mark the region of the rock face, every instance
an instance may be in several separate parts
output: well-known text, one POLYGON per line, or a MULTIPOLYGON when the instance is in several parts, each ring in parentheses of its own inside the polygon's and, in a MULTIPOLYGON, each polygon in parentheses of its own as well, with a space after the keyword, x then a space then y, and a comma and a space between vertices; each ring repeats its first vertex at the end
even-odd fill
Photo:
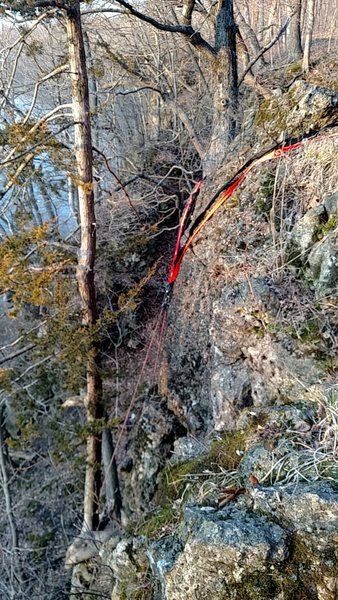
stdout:
POLYGON ((138 594, 144 594, 144 597, 151 597, 152 584, 150 580, 149 563, 144 542, 140 539, 130 537, 126 537, 126 539, 122 540, 113 551, 113 547, 105 546, 101 552, 101 560, 106 569, 109 569, 113 579, 113 587, 111 596, 111 600, 118 600, 130 598, 136 599, 138 594))
MULTIPOLYGON (((137 426, 132 446, 132 467, 124 480, 131 510, 143 516, 128 536, 102 556, 113 572, 113 600, 207 600, 337 600, 338 587, 337 527, 338 523, 337 453, 337 325, 338 197, 335 172, 320 198, 302 195, 312 176, 313 160, 323 160, 328 168, 337 153, 333 150, 327 159, 324 151, 307 158, 306 169, 299 155, 290 175, 286 161, 255 174, 241 188, 231 207, 223 211, 196 241, 194 255, 185 256, 171 306, 160 385, 161 401, 147 402, 137 426), (303 184, 300 180, 302 170, 307 170, 303 184)), ((296 134, 327 124, 338 108, 338 93, 297 81, 283 98, 268 100, 259 147, 263 146, 267 131, 277 140, 283 133, 296 134)), ((239 167, 235 163, 226 166, 206 192, 207 197, 239 167)))
POLYGON ((327 483, 248 490, 248 496, 235 505, 216 512, 210 508, 186 507, 179 530, 169 539, 156 543, 151 550, 153 567, 162 585, 159 597, 164 600, 205 599, 212 597, 217 600, 234 599, 278 599, 289 600, 310 598, 334 600, 338 574, 337 533, 338 516, 337 509, 338 494, 327 483))
MULTIPOLYGON (((216 513, 211 509, 187 507, 184 512, 184 519, 181 538, 186 540, 183 550, 177 555, 172 567, 162 571, 163 583, 163 598, 170 600, 179 600, 183 597, 188 600, 198 598, 205 599, 211 596, 217 600, 224 599, 236 585, 244 579, 247 571, 255 571, 263 573, 274 568, 286 559, 288 551, 285 532, 278 526, 262 517, 251 515, 245 510, 233 508, 223 514, 216 513)), ((158 544, 157 551, 159 552, 162 545, 158 544)))
POLYGON ((335 120, 338 103, 338 93, 334 90, 311 84, 302 80, 297 80, 289 89, 287 93, 277 97, 264 101, 259 110, 256 118, 258 125, 264 125, 264 130, 276 139, 286 135, 290 137, 298 136, 308 132, 315 131, 329 124, 335 120))
MULTIPOLYGON (((204 417, 200 427, 208 430, 213 429, 222 431, 234 428, 242 410, 249 407, 253 408, 300 401, 305 397, 310 398, 312 386, 319 382, 321 372, 316 360, 297 352, 298 342, 285 332, 287 325, 277 325, 274 332, 274 322, 284 309, 286 293, 283 283, 279 285, 270 278, 251 278, 250 283, 244 282, 224 287, 212 304, 208 332, 207 357, 205 363, 201 363, 196 371, 198 378, 204 379, 199 389, 193 392, 197 398, 198 390, 201 403, 191 400, 191 396, 185 394, 185 384, 182 380, 187 374, 183 363, 180 372, 175 372, 175 382, 182 384, 176 395, 186 412, 189 425, 204 417)), ((191 337, 186 338, 186 361, 189 361, 191 337)))
POLYGON ((213 305, 213 316, 210 329, 210 336, 213 352, 212 371, 210 395, 212 403, 214 428, 221 431, 235 427, 240 411, 248 407, 268 406, 276 402, 282 403, 284 399, 297 401, 304 395, 304 387, 308 388, 318 380, 319 372, 314 362, 307 358, 295 358, 292 345, 286 346, 286 339, 277 340, 269 331, 269 324, 273 322, 280 308, 282 291, 267 278, 257 278, 250 281, 225 288, 213 305))
POLYGON ((328 483, 319 483, 282 486, 267 488, 260 486, 248 488, 246 494, 233 503, 220 510, 209 507, 186 505, 181 516, 179 524, 172 527, 172 533, 151 544, 144 538, 126 538, 113 551, 108 545, 100 552, 103 563, 111 569, 116 582, 112 596, 113 600, 134 599, 143 590, 147 598, 155 600, 206 600, 211 597, 220 600, 335 600, 338 582, 338 570, 337 535, 338 515, 337 511, 338 493, 328 483))
POLYGON ((132 444, 131 463, 130 473, 123 478, 125 487, 124 495, 129 499, 129 510, 137 513, 146 511, 155 492, 157 483, 157 476, 172 451, 175 439, 185 434, 185 429, 179 422, 175 415, 166 407, 164 402, 157 396, 152 396, 144 402, 143 408, 136 427, 132 444))
POLYGON ((309 84, 301 80, 297 80, 291 87, 288 94, 289 100, 293 106, 287 117, 286 123, 287 127, 287 131, 292 132, 299 130, 302 132, 309 131, 323 126, 335 117, 338 105, 338 94, 336 91, 327 89, 319 86, 309 84))
POLYGON ((322 243, 317 243, 308 256, 308 267, 307 271, 313 282, 317 298, 326 298, 324 297, 338 298, 338 229, 336 226, 335 230, 327 234, 325 240, 323 239, 322 243))
POLYGON ((311 282, 317 298, 329 297, 338 298, 338 192, 324 199, 324 201, 316 207, 307 211, 303 218, 298 221, 292 229, 286 249, 286 258, 291 268, 304 269, 306 276, 311 282))

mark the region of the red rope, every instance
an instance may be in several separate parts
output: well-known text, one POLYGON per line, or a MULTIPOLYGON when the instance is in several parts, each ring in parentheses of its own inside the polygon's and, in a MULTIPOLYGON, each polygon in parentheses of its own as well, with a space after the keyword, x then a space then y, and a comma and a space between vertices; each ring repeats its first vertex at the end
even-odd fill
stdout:
MULTIPOLYGON (((124 431, 125 431, 128 420, 135 405, 138 395, 138 390, 146 367, 148 363, 149 357, 157 335, 158 333, 158 328, 160 324, 163 326, 163 320, 166 318, 166 311, 162 308, 156 320, 153 332, 148 345, 146 351, 145 357, 135 385, 131 400, 128 407, 126 414, 115 443, 114 449, 107 471, 109 471, 112 465, 117 453, 118 448, 119 448, 124 431)), ((102 488, 105 482, 105 476, 102 483, 102 488)), ((161 332, 163 327, 162 327, 160 328, 161 332)))
MULTIPOLYGON (((272 148, 254 158, 249 160, 237 173, 223 188, 209 204, 204 214, 199 215, 190 229, 190 234, 185 243, 181 247, 181 239, 187 217, 186 210, 189 208, 190 198, 183 214, 172 262, 167 283, 170 287, 173 285, 178 276, 183 258, 189 248, 200 231, 213 216, 218 209, 225 203, 250 172, 258 165, 280 157, 288 152, 295 150, 309 143, 326 139, 336 137, 338 133, 336 132, 326 135, 320 135, 316 134, 311 137, 295 141, 286 145, 272 148)), ((202 184, 201 180, 197 185, 199 190, 202 184)))

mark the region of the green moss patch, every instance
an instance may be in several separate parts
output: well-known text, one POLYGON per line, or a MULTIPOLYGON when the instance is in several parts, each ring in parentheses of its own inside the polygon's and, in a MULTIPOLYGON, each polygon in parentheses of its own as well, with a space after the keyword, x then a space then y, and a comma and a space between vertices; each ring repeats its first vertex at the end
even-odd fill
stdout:
POLYGON ((140 535, 144 535, 152 539, 156 537, 161 531, 177 521, 178 515, 177 511, 174 510, 172 505, 166 504, 143 522, 138 524, 136 528, 136 532, 140 535))
POLYGON ((163 506, 168 502, 173 502, 183 497, 188 487, 189 493, 193 492, 195 486, 200 486, 201 481, 198 475, 202 477, 209 473, 219 473, 223 471, 234 471, 238 466, 246 447, 246 443, 250 432, 249 430, 228 432, 212 443, 209 451, 193 459, 165 468, 162 472, 156 498, 157 502, 163 506))

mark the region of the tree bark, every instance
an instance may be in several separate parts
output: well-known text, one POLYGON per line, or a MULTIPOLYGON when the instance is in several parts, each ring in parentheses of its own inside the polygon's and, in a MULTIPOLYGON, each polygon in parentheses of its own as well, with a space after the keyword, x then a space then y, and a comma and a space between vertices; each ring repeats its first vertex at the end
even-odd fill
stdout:
POLYGON ((111 515, 114 514, 117 520, 121 522, 121 515, 122 503, 117 468, 116 461, 114 457, 114 452, 113 437, 110 428, 106 427, 103 429, 102 440, 102 456, 104 468, 106 500, 106 508, 107 516, 110 520, 111 515))
POLYGON ((98 148, 100 147, 100 142, 98 132, 98 108, 99 104, 98 97, 98 87, 97 78, 95 72, 95 66, 92 54, 89 37, 86 31, 83 32, 84 40, 84 46, 86 58, 86 65, 90 68, 86 69, 88 78, 89 100, 91 120, 91 132, 93 145, 98 148))
MULTIPOLYGON (((258 55, 261 50, 260 44, 255 33, 248 23, 247 23, 242 14, 237 6, 235 6, 235 13, 237 24, 239 28, 242 39, 249 51, 250 55, 250 59, 254 59, 256 55, 258 55)), ((257 62, 255 66, 256 68, 253 72, 262 69, 265 65, 265 61, 262 56, 257 62)))
MULTIPOLYGON (((96 222, 94 204, 92 148, 88 80, 79 2, 66 9, 66 23, 72 86, 76 165, 81 237, 77 269, 77 281, 82 304, 84 335, 92 336, 92 329, 97 320, 97 309, 94 270, 96 246, 96 222)), ((87 352, 86 375, 87 387, 85 401, 87 422, 92 431, 88 433, 84 499, 84 529, 95 529, 99 521, 99 500, 101 481, 101 446, 102 434, 99 427, 95 427, 98 420, 103 418, 102 387, 100 372, 100 357, 95 341, 91 341, 87 352)))
POLYGON ((302 0, 289 0, 289 12, 292 16, 289 27, 287 38, 287 52, 288 60, 291 62, 297 61, 302 56, 301 33, 301 16, 302 0))
POLYGON ((304 50, 303 60, 302 67, 303 72, 308 73, 310 64, 310 54, 314 24, 315 12, 315 0, 308 0, 307 5, 306 27, 305 31, 304 50))
POLYGON ((234 11, 233 0, 220 0, 216 23, 215 49, 216 53, 215 63, 216 71, 216 87, 214 97, 214 114, 211 140, 209 150, 205 160, 205 165, 207 172, 216 167, 223 161, 227 151, 228 144, 234 139, 236 131, 236 121, 238 105, 238 78, 237 63, 236 40, 236 27, 234 19, 234 11))

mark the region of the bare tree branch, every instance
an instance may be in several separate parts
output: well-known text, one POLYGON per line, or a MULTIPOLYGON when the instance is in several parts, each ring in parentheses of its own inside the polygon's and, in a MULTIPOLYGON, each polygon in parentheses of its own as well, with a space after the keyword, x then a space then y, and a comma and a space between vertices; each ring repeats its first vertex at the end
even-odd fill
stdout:
POLYGON ((137 93, 144 90, 150 90, 160 94, 163 93, 159 89, 149 85, 146 85, 135 89, 122 91, 117 92, 115 95, 116 96, 120 95, 125 96, 131 94, 137 93))
POLYGON ((0 352, 1 352, 8 348, 13 347, 21 341, 28 335, 32 332, 46 324, 46 321, 44 321, 36 325, 27 331, 22 335, 21 335, 13 341, 5 345, 0 348, 0 352))
POLYGON ((99 154, 103 158, 105 163, 108 170, 114 177, 116 179, 120 186, 123 190, 126 197, 131 208, 136 215, 138 220, 140 221, 140 216, 131 199, 122 181, 110 166, 107 158, 103 152, 95 147, 93 147, 93 150, 99 154))
POLYGON ((57 67, 43 77, 37 82, 35 84, 31 105, 30 106, 22 123, 22 125, 26 124, 32 113, 37 97, 39 89, 41 84, 47 81, 53 77, 62 73, 69 67, 67 63, 57 67))
MULTIPOLYGON (((112 53, 108 48, 107 50, 108 54, 125 70, 145 84, 142 89, 148 89, 159 94, 164 102, 173 109, 187 130, 191 137, 192 142, 197 152, 201 159, 204 157, 206 150, 196 131, 194 126, 184 108, 175 101, 174 100, 170 91, 163 91, 153 86, 151 81, 139 72, 136 66, 126 62, 123 57, 116 53, 112 53)), ((118 92, 118 94, 125 95, 127 92, 118 92)))
POLYGON ((85 10, 81 10, 81 15, 96 14, 100 14, 98 13, 105 14, 103 13, 123 14, 129 14, 127 13, 129 12, 124 9, 120 8, 109 8, 104 7, 100 8, 97 8, 85 10))
POLYGON ((265 53, 276 43, 287 28, 290 21, 293 15, 293 14, 288 17, 283 25, 279 31, 276 35, 271 41, 271 42, 264 47, 262 49, 256 56, 248 65, 241 77, 238 83, 238 88, 243 82, 245 77, 256 63, 261 57, 265 53))
POLYGON ((25 347, 5 357, 0 358, 0 365, 12 360, 23 354, 24 354, 35 347, 35 344, 30 344, 25 347))
MULTIPOLYGON (((7 471, 5 461, 5 457, 3 447, 4 442, 3 437, 3 433, 2 422, 0 422, 0 463, 1 477, 6 507, 6 511, 11 533, 12 539, 12 546, 13 550, 17 549, 18 545, 18 537, 17 528, 14 519, 11 503, 11 499, 9 489, 9 485, 7 471)), ((2 421, 2 416, 3 408, 0 414, 0 421, 2 421)))
MULTIPOLYGON (((28 30, 27 30, 15 40, 11 46, 1 51, 6 50, 7 53, 5 57, 3 57, 3 61, 7 60, 10 53, 19 43, 20 45, 18 51, 12 66, 12 71, 6 88, 3 94, 3 98, 0 103, 0 107, 4 106, 5 103, 10 90, 12 86, 16 71, 18 62, 23 48, 25 39, 35 30, 39 23, 49 15, 49 13, 45 12, 38 17, 30 27, 28 30)), ((0 7, 4 6, 0 2, 0 7)))
POLYGON ((191 25, 192 19, 192 14, 194 10, 196 4, 195 0, 185 0, 182 10, 182 15, 185 22, 189 25, 191 25))
MULTIPOLYGON (((114 0, 128 10, 127 14, 134 16, 159 30, 174 33, 178 33, 185 36, 189 42, 200 51, 205 53, 208 58, 215 58, 216 52, 214 48, 203 38, 199 32, 195 30, 190 24, 186 25, 167 23, 163 23, 135 9, 130 3, 123 0, 114 0)), ((187 3, 187 14, 191 21, 190 9, 192 13, 193 7, 189 6, 195 3, 188 0, 187 3)))

